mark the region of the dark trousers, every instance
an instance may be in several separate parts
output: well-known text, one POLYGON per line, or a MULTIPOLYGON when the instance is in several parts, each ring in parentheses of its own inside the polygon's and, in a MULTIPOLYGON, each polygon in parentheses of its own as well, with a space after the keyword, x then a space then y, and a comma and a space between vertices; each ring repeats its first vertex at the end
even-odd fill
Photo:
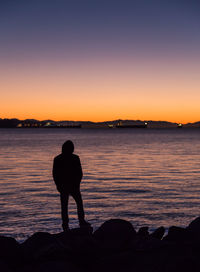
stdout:
POLYGON ((68 214, 68 204, 69 196, 71 195, 74 199, 76 203, 77 207, 78 218, 79 222, 80 223, 84 221, 84 214, 83 203, 81 194, 80 189, 78 189, 68 192, 62 192, 60 193, 61 205, 61 214, 62 218, 63 226, 67 226, 69 221, 68 214))

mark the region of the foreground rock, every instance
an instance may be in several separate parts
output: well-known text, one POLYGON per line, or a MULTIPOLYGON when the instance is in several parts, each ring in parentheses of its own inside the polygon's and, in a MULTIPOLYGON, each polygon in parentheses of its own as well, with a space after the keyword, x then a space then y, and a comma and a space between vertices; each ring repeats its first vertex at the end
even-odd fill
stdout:
POLYGON ((111 219, 102 224, 102 226, 94 232, 93 237, 98 241, 100 246, 105 250, 124 250, 130 247, 130 245, 132 241, 136 235, 136 232, 133 227, 131 223, 127 221, 119 219, 111 219))
POLYGON ((36 233, 27 239, 24 243, 20 244, 13 238, 5 237, 0 236, 0 271, 5 272, 41 272, 45 271, 52 272, 64 272, 93 271, 97 272, 104 271, 118 271, 122 272, 127 271, 146 272, 191 271, 200 271, 200 218, 196 218, 188 227, 182 228, 174 226, 170 227, 167 235, 163 238, 165 231, 163 227, 156 229, 153 233, 149 233, 148 227, 140 228, 137 233, 130 222, 119 219, 112 219, 105 222, 93 233, 91 227, 80 228, 56 234, 51 234, 43 232, 36 233))

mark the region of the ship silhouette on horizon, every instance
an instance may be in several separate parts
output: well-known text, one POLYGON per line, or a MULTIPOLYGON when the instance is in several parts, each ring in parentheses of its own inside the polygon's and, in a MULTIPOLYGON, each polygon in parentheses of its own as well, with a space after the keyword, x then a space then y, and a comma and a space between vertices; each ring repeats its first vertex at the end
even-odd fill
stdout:
POLYGON ((125 122, 125 124, 121 121, 114 127, 119 128, 123 128, 121 129, 126 128, 147 128, 148 123, 146 122, 139 122, 141 123, 137 122, 136 124, 126 124, 125 122))

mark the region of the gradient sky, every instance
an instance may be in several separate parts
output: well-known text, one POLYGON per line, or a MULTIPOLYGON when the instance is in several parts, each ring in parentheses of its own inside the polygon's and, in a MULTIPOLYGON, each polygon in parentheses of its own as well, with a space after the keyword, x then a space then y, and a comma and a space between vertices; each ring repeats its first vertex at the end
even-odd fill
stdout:
POLYGON ((119 119, 163 120, 186 123, 200 120, 200 1, 196 0, 106 0, 16 0, 0 0, 0 7, 0 118, 11 118, 15 117, 21 119, 29 118, 63 120, 82 120, 101 121, 119 119))

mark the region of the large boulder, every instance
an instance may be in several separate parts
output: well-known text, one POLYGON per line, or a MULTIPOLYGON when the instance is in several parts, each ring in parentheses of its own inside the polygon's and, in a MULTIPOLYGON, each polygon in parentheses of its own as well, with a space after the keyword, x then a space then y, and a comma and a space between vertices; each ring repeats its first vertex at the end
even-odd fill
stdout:
POLYGON ((94 245, 93 241, 94 239, 91 233, 91 228, 83 228, 77 229, 79 228, 71 230, 56 234, 52 234, 41 232, 36 233, 27 239, 21 246, 23 250, 25 260, 34 262, 37 261, 45 261, 47 262, 51 260, 68 260, 77 256, 77 262, 82 261, 82 255, 84 260, 86 254, 87 256, 87 252, 93 252, 94 245))
POLYGON ((110 219, 104 223, 94 232, 93 237, 100 242, 102 247, 106 249, 117 249, 117 250, 121 249, 128 248, 132 239, 136 236, 136 232, 131 223, 127 221, 119 219, 110 219))
POLYGON ((56 239, 51 234, 43 232, 37 232, 30 237, 23 243, 21 244, 21 248, 25 259, 29 261, 37 260, 39 259, 48 258, 49 255, 58 250, 59 246, 57 243, 56 239))
MULTIPOLYGON (((58 243, 62 249, 60 252, 57 252, 57 256, 61 261, 61 259, 67 261, 65 260, 72 261, 75 263, 80 266, 85 265, 89 265, 92 261, 96 260, 96 258, 101 250, 99 243, 93 236, 91 230, 92 232, 92 228, 89 226, 87 227, 82 228, 84 227, 69 230, 62 233, 56 234, 54 234, 58 243)), ((55 260, 55 255, 54 258, 55 260)))
POLYGON ((187 229, 180 227, 175 226, 171 226, 168 231, 168 235, 163 238, 164 241, 182 244, 188 242, 186 241, 190 241, 192 237, 191 238, 191 234, 190 234, 187 229))
POLYGON ((188 244, 198 245, 200 242, 200 217, 198 217, 190 223, 187 228, 176 227, 178 226, 173 226, 169 228, 168 234, 165 238, 164 236, 164 240, 172 242, 188 244))
POLYGON ((94 239, 92 235, 93 228, 90 226, 86 226, 84 227, 71 229, 61 233, 51 235, 56 238, 57 243, 63 247, 64 248, 69 250, 73 253, 74 252, 83 252, 86 250, 91 249, 91 244, 94 244, 94 239))

